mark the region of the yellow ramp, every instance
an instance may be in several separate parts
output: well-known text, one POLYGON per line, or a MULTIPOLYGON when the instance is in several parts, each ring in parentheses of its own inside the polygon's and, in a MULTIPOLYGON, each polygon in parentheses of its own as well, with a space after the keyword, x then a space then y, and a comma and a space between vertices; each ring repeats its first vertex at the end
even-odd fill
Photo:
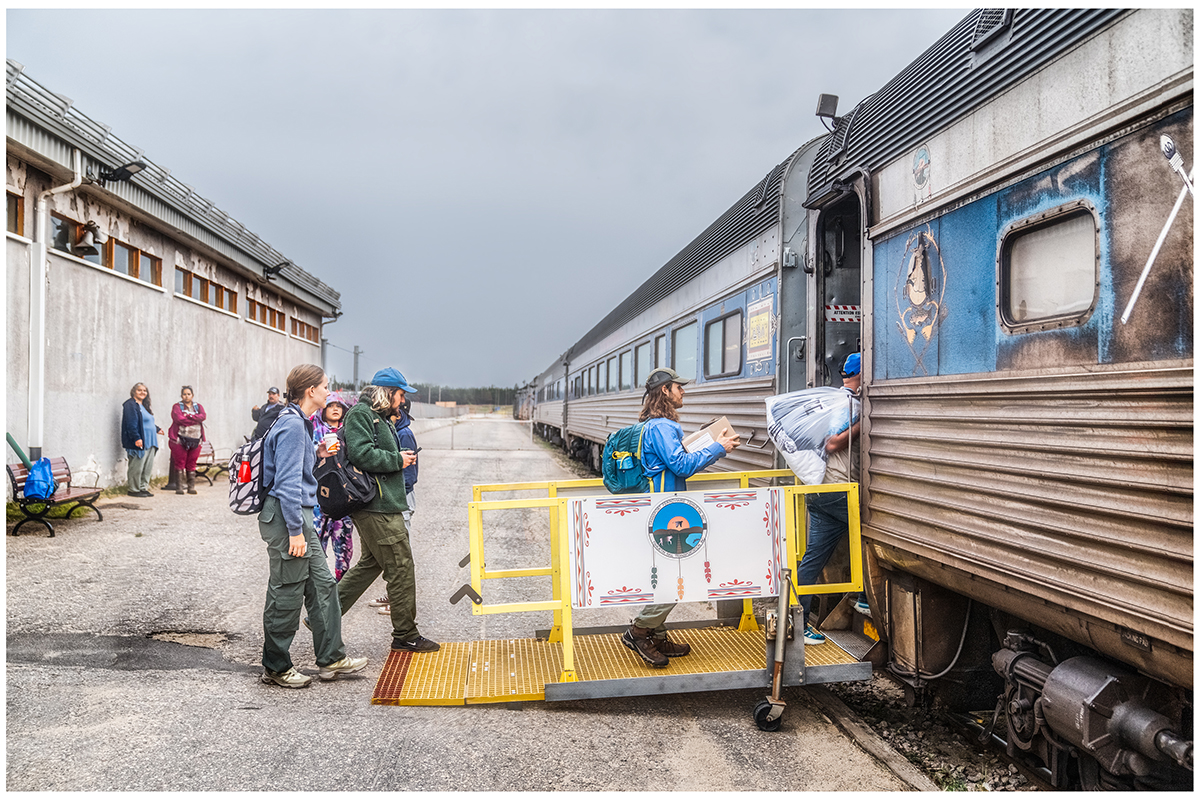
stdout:
MULTIPOLYGON (((371 702, 378 704, 403 705, 457 705, 546 699, 546 686, 558 684, 563 663, 561 643, 535 639, 512 639, 443 644, 439 652, 420 654, 392 650, 377 683, 371 702)), ((738 687, 710 683, 714 677, 740 674, 747 685, 765 685, 765 643, 763 631, 739 631, 731 626, 672 630, 671 639, 692 645, 690 656, 672 659, 667 668, 653 670, 620 642, 620 633, 577 635, 573 638, 577 682, 559 685, 578 695, 598 697, 686 690, 690 679, 697 690, 738 687), (671 683, 685 688, 663 689, 671 683)), ((804 648, 806 662, 813 665, 858 665, 857 660, 831 642, 804 648)))

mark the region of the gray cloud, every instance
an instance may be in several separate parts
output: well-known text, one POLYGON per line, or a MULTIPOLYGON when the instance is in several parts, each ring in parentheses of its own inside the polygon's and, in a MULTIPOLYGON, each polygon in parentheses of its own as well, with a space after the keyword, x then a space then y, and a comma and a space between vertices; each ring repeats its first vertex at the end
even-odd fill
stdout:
MULTIPOLYGON (((34 11, 7 11, 7 50, 36 81, 75 99, 77 108, 108 125, 304 268, 342 292, 345 316, 325 329, 332 344, 364 349, 363 373, 394 364, 415 380, 462 385, 510 385, 530 379, 798 146, 824 131, 812 113, 818 92, 839 94, 843 111, 876 90, 965 15, 963 10, 731 11, 34 11)), ((348 379, 351 356, 335 350, 330 371, 348 379)))

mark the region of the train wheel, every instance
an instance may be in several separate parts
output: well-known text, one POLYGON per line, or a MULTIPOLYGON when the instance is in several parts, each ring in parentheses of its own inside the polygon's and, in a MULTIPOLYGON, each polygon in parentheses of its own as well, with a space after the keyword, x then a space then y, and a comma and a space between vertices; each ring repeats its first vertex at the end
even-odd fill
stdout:
POLYGON ((768 719, 773 707, 769 700, 762 700, 756 706, 753 713, 755 723, 760 730, 770 732, 778 731, 781 726, 782 720, 782 715, 774 719, 768 719))

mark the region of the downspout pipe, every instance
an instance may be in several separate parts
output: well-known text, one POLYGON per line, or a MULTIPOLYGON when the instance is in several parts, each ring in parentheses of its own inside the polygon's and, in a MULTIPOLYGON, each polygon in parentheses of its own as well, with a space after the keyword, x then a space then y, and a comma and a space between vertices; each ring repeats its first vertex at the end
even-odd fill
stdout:
POLYGON ((46 190, 38 195, 30 271, 30 323, 28 445, 30 460, 35 461, 41 458, 44 430, 45 377, 46 352, 46 292, 48 273, 47 238, 48 219, 47 200, 52 195, 69 191, 79 187, 83 181, 81 152, 77 147, 73 152, 73 164, 74 178, 72 182, 46 190))

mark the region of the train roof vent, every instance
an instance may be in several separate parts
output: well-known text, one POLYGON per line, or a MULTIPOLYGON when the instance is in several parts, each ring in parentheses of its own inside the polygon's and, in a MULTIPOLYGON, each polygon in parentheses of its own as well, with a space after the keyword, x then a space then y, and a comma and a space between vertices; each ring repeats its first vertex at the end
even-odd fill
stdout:
POLYGON ((1007 30, 1011 24, 1014 12, 1010 9, 982 9, 977 19, 970 50, 977 50, 994 40, 1007 30))

